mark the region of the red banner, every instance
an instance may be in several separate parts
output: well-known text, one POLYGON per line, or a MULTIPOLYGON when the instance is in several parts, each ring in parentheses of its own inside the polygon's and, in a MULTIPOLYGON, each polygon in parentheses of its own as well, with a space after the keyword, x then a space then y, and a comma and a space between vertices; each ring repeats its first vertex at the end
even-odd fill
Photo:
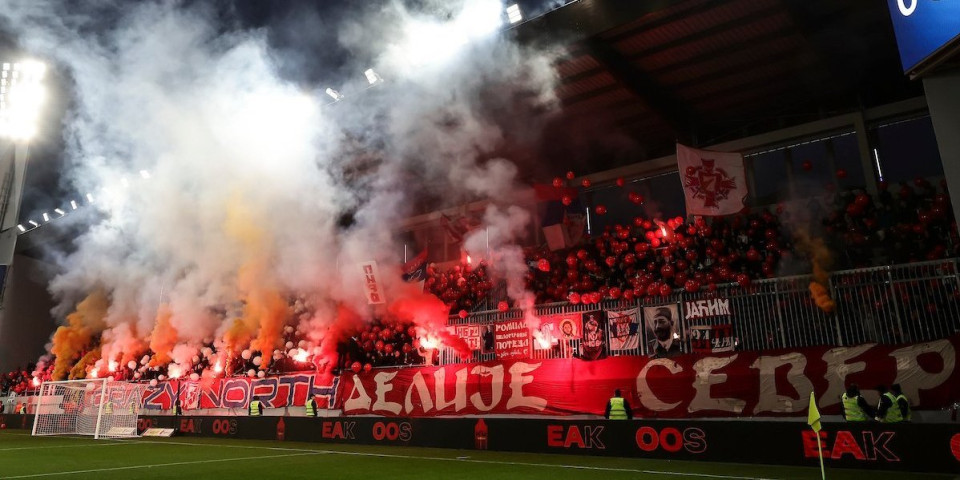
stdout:
POLYGON ((182 410, 222 408, 235 408, 246 409, 251 399, 259 397, 266 408, 276 408, 288 406, 304 406, 307 398, 314 397, 320 409, 329 409, 334 407, 339 377, 309 373, 298 373, 279 376, 253 379, 244 377, 203 379, 196 381, 166 381, 147 388, 143 395, 143 408, 147 410, 170 410, 179 394, 182 410))
POLYGON ((495 349, 497 358, 503 360, 523 358, 532 358, 531 338, 529 329, 524 319, 517 319, 495 323, 495 349))
POLYGON ((483 326, 478 324, 465 324, 463 325, 457 325, 448 327, 449 330, 455 335, 465 341, 470 349, 474 351, 482 350, 482 340, 483 326))
POLYGON ((601 415, 615 388, 621 389, 638 417, 688 418, 692 417, 805 415, 811 390, 815 392, 822 414, 840 413, 840 397, 849 383, 858 383, 870 402, 877 399, 876 393, 866 389, 898 382, 916 409, 941 409, 960 396, 960 369, 956 368, 960 336, 946 340, 898 346, 872 344, 849 347, 822 347, 764 352, 745 352, 707 356, 686 355, 670 358, 623 356, 588 362, 576 359, 496 361, 479 364, 411 369, 391 369, 343 375, 336 406, 347 415, 374 414, 390 416, 429 416, 485 414, 601 415))

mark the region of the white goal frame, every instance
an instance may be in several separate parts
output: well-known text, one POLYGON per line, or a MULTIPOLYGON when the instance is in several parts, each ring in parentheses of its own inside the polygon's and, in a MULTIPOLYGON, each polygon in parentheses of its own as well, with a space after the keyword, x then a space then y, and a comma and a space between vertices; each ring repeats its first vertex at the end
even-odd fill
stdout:
POLYGON ((107 378, 45 382, 40 386, 36 401, 32 436, 61 435, 91 435, 94 439, 107 438, 137 438, 137 424, 144 385, 130 382, 120 382, 107 378))

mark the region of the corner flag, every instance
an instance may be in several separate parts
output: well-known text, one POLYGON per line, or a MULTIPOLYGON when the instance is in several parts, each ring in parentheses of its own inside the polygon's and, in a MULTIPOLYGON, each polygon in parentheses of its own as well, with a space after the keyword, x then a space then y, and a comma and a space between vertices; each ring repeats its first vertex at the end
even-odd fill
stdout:
POLYGON ((817 442, 821 471, 822 479, 825 480, 825 470, 823 460, 823 455, 821 441, 819 434, 822 428, 821 423, 821 416, 816 404, 815 397, 815 393, 811 390, 808 412, 808 424, 817 435, 817 442))
POLYGON ((808 413, 808 423, 815 432, 819 432, 821 429, 821 416, 819 412, 816 404, 814 392, 811 392, 808 413))

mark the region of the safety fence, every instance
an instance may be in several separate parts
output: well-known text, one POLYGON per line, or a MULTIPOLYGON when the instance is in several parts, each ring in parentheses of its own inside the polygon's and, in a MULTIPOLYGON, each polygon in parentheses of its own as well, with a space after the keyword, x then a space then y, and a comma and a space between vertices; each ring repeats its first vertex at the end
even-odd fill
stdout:
MULTIPOLYGON (((538 305, 533 310, 537 317, 560 315, 574 316, 592 311, 620 312, 637 308, 635 332, 639 339, 627 348, 615 350, 610 347, 615 331, 605 328, 604 354, 608 356, 653 354, 654 339, 650 316, 643 314, 644 308, 676 305, 677 317, 675 330, 684 352, 691 351, 691 333, 699 326, 730 326, 734 350, 765 350, 825 345, 841 346, 868 343, 888 344, 929 341, 960 333, 960 279, 958 275, 958 258, 944 260, 832 272, 826 289, 836 304, 834 312, 827 312, 817 306, 810 294, 811 275, 807 275, 758 280, 743 288, 735 283, 718 285, 714 291, 705 288, 693 293, 680 291, 664 297, 646 297, 630 301, 609 299, 592 305, 561 303, 538 305), (696 301, 728 301, 729 314, 697 315, 696 301)), ((526 318, 521 310, 514 309, 503 312, 493 310, 474 313, 463 319, 452 315, 448 325, 478 325, 483 333, 480 349, 473 352, 472 358, 463 358, 449 347, 441 347, 440 364, 493 360, 496 356, 494 327, 497 323, 526 318)), ((580 339, 561 340, 540 346, 534 337, 531 358, 566 358, 579 356, 582 347, 580 339)), ((487 305, 496 305, 500 298, 488 300, 487 305)))

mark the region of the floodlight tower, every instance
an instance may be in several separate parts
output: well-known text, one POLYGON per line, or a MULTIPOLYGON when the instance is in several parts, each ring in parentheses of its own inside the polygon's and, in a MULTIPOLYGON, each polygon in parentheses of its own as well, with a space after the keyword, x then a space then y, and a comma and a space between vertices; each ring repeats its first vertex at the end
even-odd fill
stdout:
POLYGON ((26 171, 29 141, 36 133, 38 119, 45 95, 42 83, 46 68, 42 63, 30 61, 18 63, 0 63, 0 299, 7 271, 13 260, 17 236, 23 229, 17 228, 26 171))

